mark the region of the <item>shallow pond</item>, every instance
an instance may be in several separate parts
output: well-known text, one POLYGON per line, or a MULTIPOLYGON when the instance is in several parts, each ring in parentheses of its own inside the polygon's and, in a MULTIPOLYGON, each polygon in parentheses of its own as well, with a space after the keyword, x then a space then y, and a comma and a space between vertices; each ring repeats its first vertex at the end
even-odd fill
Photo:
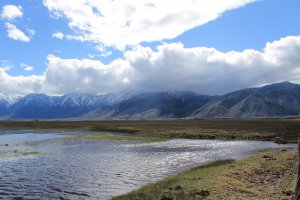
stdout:
POLYGON ((244 157, 257 152, 262 149, 294 148, 297 146, 292 144, 282 145, 275 144, 271 142, 249 141, 194 140, 182 139, 174 139, 162 142, 146 143, 127 141, 69 141, 57 140, 54 142, 43 142, 28 146, 26 142, 48 141, 64 137, 70 137, 70 135, 66 135, 49 132, 15 131, 0 132, 0 153, 8 148, 15 149, 29 149, 33 151, 41 152, 42 153, 34 156, 23 156, 12 159, 7 157, 0 157, 0 198, 7 199, 18 197, 22 197, 26 199, 108 199, 113 196, 123 194, 138 188, 143 185, 152 182, 179 171, 211 161, 222 159, 234 159, 244 157), (4 145, 9 143, 9 147, 4 145))

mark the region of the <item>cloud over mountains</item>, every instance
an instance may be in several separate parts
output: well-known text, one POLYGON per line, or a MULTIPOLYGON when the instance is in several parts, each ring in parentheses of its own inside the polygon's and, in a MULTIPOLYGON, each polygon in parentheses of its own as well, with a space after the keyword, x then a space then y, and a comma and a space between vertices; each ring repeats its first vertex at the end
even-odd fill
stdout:
POLYGON ((98 60, 82 59, 66 59, 53 55, 48 55, 47 67, 46 71, 40 76, 15 76, 9 75, 9 68, 0 68, 0 88, 3 92, 16 95, 25 94, 32 92, 40 92, 48 94, 63 94, 76 91, 97 94, 97 93, 114 92, 133 89, 168 90, 188 90, 203 94, 223 94, 227 92, 243 88, 255 86, 273 82, 279 82, 287 80, 300 83, 300 36, 289 36, 273 42, 267 43, 264 50, 260 51, 249 49, 242 51, 221 52, 216 49, 203 47, 191 48, 186 48, 180 43, 164 44, 157 47, 157 50, 153 50, 147 47, 138 46, 133 50, 125 52, 123 58, 117 59, 108 64, 104 64, 98 60))

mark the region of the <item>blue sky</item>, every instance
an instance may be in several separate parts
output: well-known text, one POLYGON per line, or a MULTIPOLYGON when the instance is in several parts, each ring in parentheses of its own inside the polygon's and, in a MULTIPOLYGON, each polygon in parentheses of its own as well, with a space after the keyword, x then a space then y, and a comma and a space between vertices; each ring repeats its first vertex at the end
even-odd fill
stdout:
POLYGON ((300 1, 294 0, 262 0, 239 9, 233 10, 225 14, 221 17, 204 25, 187 32, 172 41, 182 41, 186 47, 204 46, 217 48, 222 51, 241 51, 245 49, 254 49, 259 50, 263 49, 266 43, 291 35, 299 35, 300 31, 299 21, 300 19, 300 13, 298 8, 300 8, 300 1))
MULTIPOLYGON (((10 5, 20 8, 22 15, 11 19, 2 15, 0 19, 0 62, 2 68, 11 67, 5 70, 5 74, 13 80, 19 76, 26 77, 27 83, 23 84, 29 87, 27 81, 36 82, 41 85, 32 88, 28 91, 36 92, 57 93, 70 92, 73 88, 64 86, 65 82, 61 82, 63 89, 45 89, 48 84, 40 83, 50 78, 43 74, 50 70, 51 63, 55 59, 61 61, 62 66, 55 66, 57 70, 64 67, 69 59, 76 59, 81 67, 86 68, 81 61, 85 59, 95 64, 88 63, 87 66, 93 65, 105 68, 114 68, 111 64, 118 60, 135 62, 138 58, 128 58, 127 54, 137 53, 150 47, 153 51, 149 54, 149 58, 155 53, 159 53, 158 46, 168 49, 166 46, 173 44, 182 44, 185 51, 199 47, 206 47, 213 48, 224 54, 231 51, 242 52, 247 49, 263 52, 268 42, 279 41, 283 38, 300 35, 300 28, 299 24, 300 18, 300 1, 294 0, 261 0, 257 1, 227 0, 228 4, 236 4, 235 6, 214 11, 203 14, 208 16, 208 20, 204 21, 200 17, 181 23, 181 19, 170 19, 165 26, 170 29, 174 28, 171 23, 178 23, 178 29, 165 34, 168 30, 159 25, 161 19, 153 20, 144 16, 145 20, 141 22, 131 18, 126 24, 143 23, 147 20, 151 21, 149 30, 149 34, 139 28, 136 32, 131 30, 123 34, 118 34, 119 27, 106 26, 105 30, 99 28, 98 21, 78 24, 71 26, 80 16, 75 16, 70 6, 56 3, 63 0, 54 1, 50 0, 1 0, 0 5, 3 14, 5 6, 10 5), (31 40, 26 42, 17 39, 13 39, 8 36, 7 23, 11 24, 24 33, 31 40), (63 33, 64 38, 60 39, 53 37, 53 33, 63 33), (185 27, 184 24, 194 20, 196 22, 185 27), (87 38, 83 41, 73 36, 81 36, 87 38), (24 65, 33 67, 29 70, 24 70, 24 65), (102 50, 97 50, 95 46, 101 46, 102 50), (218 17, 210 17, 216 14, 212 12, 217 12, 218 17), (34 30, 35 34, 30 34, 30 30, 34 30), (54 56, 49 61, 49 54, 54 56), (107 56, 99 56, 102 54, 110 54, 107 56), (34 80, 34 76, 38 76, 38 80, 34 80), (110 39, 109 30, 113 35, 110 39), (162 32, 156 36, 150 36, 162 32)), ((86 75, 89 90, 85 91, 79 87, 73 90, 96 93, 95 87, 103 84, 105 89, 99 93, 114 90, 112 84, 121 85, 114 78, 117 71, 122 71, 123 65, 108 74, 115 74, 110 77, 100 76, 102 84, 93 82, 97 77, 86 75)), ((122 77, 124 83, 136 83, 116 89, 120 90, 134 88, 143 89, 142 85, 147 85, 147 76, 142 82, 140 78, 145 76, 137 73, 134 78, 129 78, 130 71, 122 77)), ((178 87, 169 87, 165 81, 157 80, 161 85, 161 89, 186 89, 206 93, 210 93, 198 87, 197 84, 211 84, 202 80, 194 86, 190 84, 183 87, 181 83, 181 78, 178 78, 178 87)), ((233 83, 244 87, 276 81, 281 81, 285 78, 269 78, 265 80, 260 79, 251 84, 242 82, 233 83)), ((164 12, 176 13, 180 14, 180 1, 178 1, 178 9, 167 8, 154 10, 152 12, 161 12, 162 20, 164 12)), ((230 87, 217 90, 217 85, 211 90, 218 94, 239 88, 229 83, 230 87)), ((105 5, 88 5, 94 10, 101 15, 105 5)), ((134 5, 134 1, 128 1, 129 5, 137 11, 140 5, 134 5)), ((291 76, 284 79, 297 82, 297 78, 291 76)), ((154 87, 149 89, 159 89, 160 85, 151 83, 154 87)), ((8 90, 7 93, 20 93, 16 88, 13 92, 8 90)), ((115 19, 118 25, 118 20, 122 20, 120 16, 115 19)), ((223 76, 228 76, 227 67, 223 76)), ((108 3, 106 10, 112 9, 108 3)), ((197 9, 189 11, 193 13, 197 13, 197 9)), ((149 4, 158 2, 149 0, 149 4)), ((184 71, 189 67, 184 67, 180 70, 184 71)), ((140 72, 140 68, 136 67, 136 71, 140 72)), ((162 73, 169 72, 162 69, 162 73)), ((256 78, 264 75, 258 74, 256 78)), ((154 70, 157 66, 151 66, 154 70)), ((169 66, 158 66, 167 68, 169 66)), ((201 15, 202 10, 198 9, 201 15)), ((220 2, 216 0, 216 5, 220 2)))

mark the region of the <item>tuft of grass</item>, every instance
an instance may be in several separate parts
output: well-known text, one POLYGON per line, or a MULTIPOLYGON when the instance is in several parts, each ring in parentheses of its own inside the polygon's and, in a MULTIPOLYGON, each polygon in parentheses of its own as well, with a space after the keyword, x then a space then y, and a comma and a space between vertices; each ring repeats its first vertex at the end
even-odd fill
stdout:
POLYGON ((196 199, 207 199, 211 200, 218 199, 277 199, 286 198, 283 194, 295 187, 295 182, 290 182, 291 178, 294 178, 295 172, 293 167, 296 163, 296 152, 264 151, 256 155, 240 160, 228 160, 215 162, 180 173, 174 176, 171 176, 155 183, 149 184, 137 190, 121 196, 113 198, 115 200, 136 200, 141 199, 145 200, 160 199, 174 199, 172 200, 183 199, 189 200, 196 199))
POLYGON ((25 156, 30 156, 39 155, 40 153, 41 152, 33 151, 26 151, 28 152, 24 151, 26 152, 20 152, 20 155, 25 156))
POLYGON ((0 152, 0 158, 6 157, 4 158, 11 157, 16 157, 31 156, 39 155, 41 153, 36 151, 22 150, 12 150, 10 151, 0 152))
POLYGON ((82 134, 82 137, 75 137, 63 138, 63 141, 73 141, 77 140, 88 141, 107 140, 117 140, 124 141, 124 140, 128 141, 147 142, 159 142, 165 140, 164 138, 158 137, 142 137, 124 136, 108 134, 95 133, 91 134, 89 133, 87 134, 82 134))

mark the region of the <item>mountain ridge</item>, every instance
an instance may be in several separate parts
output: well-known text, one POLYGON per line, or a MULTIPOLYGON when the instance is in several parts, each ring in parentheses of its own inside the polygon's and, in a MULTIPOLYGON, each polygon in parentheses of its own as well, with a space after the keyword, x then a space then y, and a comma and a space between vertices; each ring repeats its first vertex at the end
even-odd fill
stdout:
POLYGON ((143 119, 159 119, 182 118, 245 118, 268 117, 296 117, 300 116, 300 85, 288 82, 282 82, 255 88, 248 88, 217 96, 201 95, 187 91, 140 91, 124 92, 117 94, 110 93, 97 95, 82 93, 71 93, 60 96, 49 96, 45 94, 32 93, 25 96, 14 99, 6 95, 0 95, 0 118, 5 120, 8 119, 27 120, 40 119, 48 120, 55 119, 89 119, 93 120, 102 119, 132 119, 136 120, 143 119))

